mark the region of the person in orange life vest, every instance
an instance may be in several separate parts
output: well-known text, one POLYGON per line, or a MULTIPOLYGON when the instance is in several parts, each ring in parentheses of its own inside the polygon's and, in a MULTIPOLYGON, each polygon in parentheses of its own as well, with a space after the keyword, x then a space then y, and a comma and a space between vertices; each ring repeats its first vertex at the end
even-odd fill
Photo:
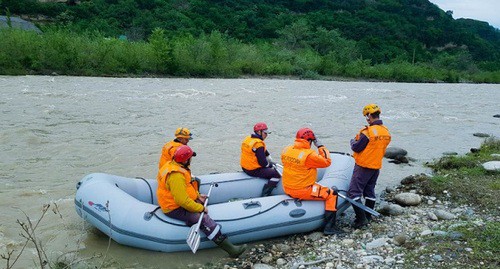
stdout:
MULTIPOLYGON (((163 146, 161 154, 159 161, 159 170, 166 163, 171 161, 175 152, 177 148, 183 145, 187 145, 190 140, 192 140, 192 134, 188 128, 180 127, 178 128, 177 128, 174 135, 175 135, 175 139, 172 140, 168 142, 163 146)), ((157 179, 160 180, 160 174, 158 171, 157 179)), ((196 156, 196 153, 194 153, 194 156, 196 156)))
POLYGON ((232 257, 237 257, 243 253, 246 249, 246 245, 240 246, 236 246, 231 243, 226 235, 222 234, 221 226, 214 221, 208 214, 208 209, 204 207, 204 202, 207 196, 199 193, 197 189, 193 184, 190 168, 190 164, 193 153, 192 149, 186 145, 181 145, 175 152, 172 160, 164 164, 160 170, 160 179, 158 183, 157 194, 158 203, 165 214, 169 217, 183 221, 189 226, 195 225, 199 220, 201 212, 205 212, 201 222, 200 229, 205 233, 207 237, 224 250, 232 257))
POLYGON ((254 133, 244 139, 241 146, 241 154, 240 163, 243 171, 250 176, 259 177, 267 179, 268 181, 263 187, 261 196, 269 196, 280 180, 281 176, 275 168, 270 155, 266 148, 266 145, 264 141, 270 133, 265 122, 260 122, 254 125, 254 133))
POLYGON ((159 162, 159 169, 167 162, 171 161, 175 152, 177 148, 183 145, 187 145, 190 140, 192 140, 192 134, 188 128, 181 127, 176 129, 175 134, 175 139, 172 140, 168 142, 163 146, 162 151, 159 162))
POLYGON ((340 234, 343 232, 336 227, 337 195, 336 191, 320 184, 316 183, 317 175, 317 168, 325 168, 331 165, 331 160, 329 150, 317 140, 312 130, 308 128, 300 128, 297 133, 295 141, 293 145, 285 147, 282 152, 281 158, 283 165, 282 181, 284 192, 294 198, 305 200, 325 200, 325 218, 326 222, 323 233, 328 235, 335 234, 340 234), (317 154, 311 147, 312 142, 318 150, 317 154))
MULTIPOLYGON (((350 140, 351 148, 354 152, 355 165, 347 196, 361 203, 361 197, 365 197, 365 205, 374 210, 376 200, 375 189, 376 184, 382 164, 382 160, 384 156, 387 147, 392 139, 388 129, 379 118, 382 110, 375 104, 368 104, 363 109, 363 114, 366 118, 368 125, 361 129, 354 139, 350 140)), ((353 206, 356 215, 353 227, 356 229, 366 226, 371 219, 371 214, 367 213, 363 210, 357 207, 353 206)))

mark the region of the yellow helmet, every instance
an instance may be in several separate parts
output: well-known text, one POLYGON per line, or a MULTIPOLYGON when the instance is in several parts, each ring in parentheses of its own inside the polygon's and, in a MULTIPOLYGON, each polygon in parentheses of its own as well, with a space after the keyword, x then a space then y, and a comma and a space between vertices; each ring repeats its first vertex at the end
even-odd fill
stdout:
POLYGON ((375 112, 381 113, 381 110, 377 104, 367 104, 363 109, 363 116, 367 116, 365 115, 370 114, 377 113, 375 112))
POLYGON ((191 140, 192 138, 192 134, 189 129, 182 127, 178 128, 177 128, 175 132, 175 137, 178 138, 185 138, 191 140))

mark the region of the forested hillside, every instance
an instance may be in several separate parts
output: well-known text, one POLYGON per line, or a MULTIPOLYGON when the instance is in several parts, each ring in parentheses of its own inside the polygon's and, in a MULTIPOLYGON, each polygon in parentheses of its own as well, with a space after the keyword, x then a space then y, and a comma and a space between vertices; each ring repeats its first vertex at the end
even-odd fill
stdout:
POLYGON ((217 32, 228 38, 246 44, 274 46, 296 52, 309 52, 320 57, 329 57, 342 66, 356 60, 371 66, 401 62, 412 64, 425 63, 434 67, 466 72, 487 71, 500 71, 500 31, 484 22, 467 19, 454 20, 450 11, 446 12, 426 0, 216 0, 92 0, 70 1, 66 3, 42 3, 35 0, 0 0, 0 6, 4 15, 28 15, 33 18, 39 18, 42 29, 56 26, 78 33, 98 33, 107 37, 125 37, 130 41, 147 41, 156 28, 169 40, 189 36, 196 38, 217 32))

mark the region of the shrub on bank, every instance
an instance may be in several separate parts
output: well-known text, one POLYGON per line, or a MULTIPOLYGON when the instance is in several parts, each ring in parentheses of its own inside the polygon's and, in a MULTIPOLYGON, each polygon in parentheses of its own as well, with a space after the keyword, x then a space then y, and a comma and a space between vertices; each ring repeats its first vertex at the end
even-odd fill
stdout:
POLYGON ((334 50, 322 55, 310 47, 291 48, 269 43, 245 44, 222 33, 216 31, 196 37, 189 35, 171 37, 167 39, 163 29, 156 29, 147 41, 130 42, 126 40, 105 37, 98 33, 76 34, 63 29, 47 29, 44 34, 39 34, 12 29, 0 29, 0 74, 11 75, 36 74, 48 74, 102 76, 159 76, 238 77, 243 75, 294 76, 311 79, 320 79, 324 76, 337 76, 388 81, 415 82, 456 82, 465 81, 495 83, 500 83, 500 71, 494 71, 467 73, 454 70, 449 70, 423 63, 413 64, 400 60, 387 64, 373 65, 369 59, 362 59, 354 53, 344 55, 334 50))

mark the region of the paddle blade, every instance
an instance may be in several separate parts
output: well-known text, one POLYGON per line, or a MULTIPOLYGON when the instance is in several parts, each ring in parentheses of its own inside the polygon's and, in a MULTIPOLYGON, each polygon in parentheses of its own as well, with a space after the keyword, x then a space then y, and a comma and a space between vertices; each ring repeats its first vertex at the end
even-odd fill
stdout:
POLYGON ((199 233, 199 227, 197 230, 196 227, 198 225, 192 225, 187 238, 186 241, 193 253, 197 253, 196 252, 199 247, 201 241, 201 237, 199 233))
POLYGON ((359 202, 348 197, 340 193, 338 193, 338 197, 339 196, 343 198, 352 204, 352 205, 357 207, 371 214, 376 217, 378 217, 381 215, 378 212, 364 205, 359 202))

